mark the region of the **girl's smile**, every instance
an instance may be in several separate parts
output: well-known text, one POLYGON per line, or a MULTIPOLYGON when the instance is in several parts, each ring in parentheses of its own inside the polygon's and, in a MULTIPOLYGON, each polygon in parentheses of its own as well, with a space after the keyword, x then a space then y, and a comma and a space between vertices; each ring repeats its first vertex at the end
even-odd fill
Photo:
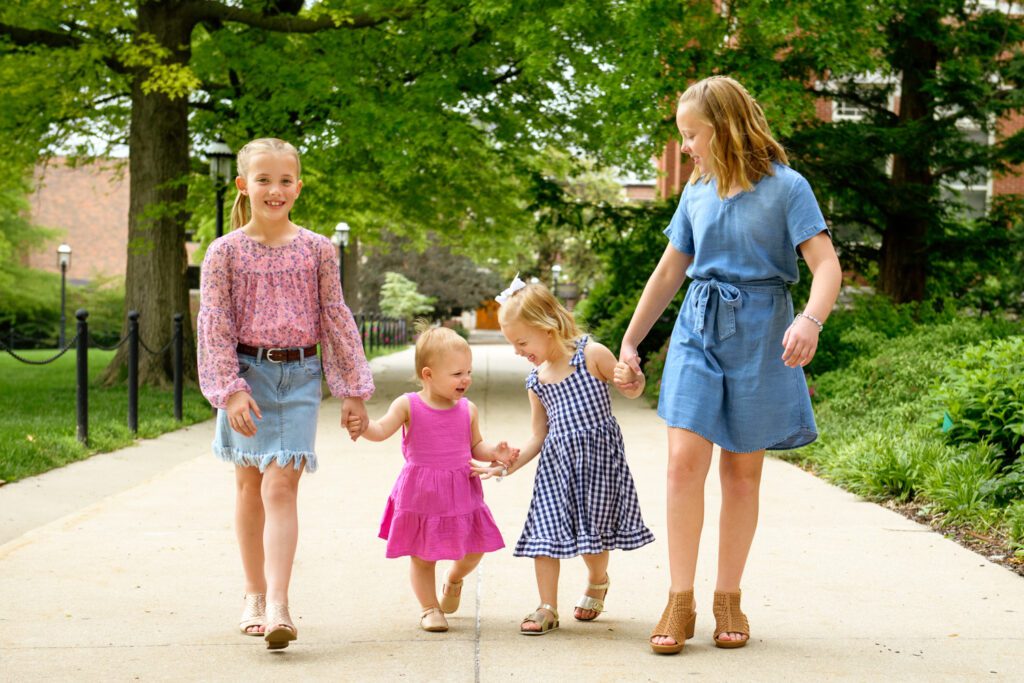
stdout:
POLYGON ((552 355, 553 336, 551 332, 526 325, 517 320, 502 325, 502 331, 507 340, 513 345, 516 355, 524 357, 533 365, 539 365, 549 360, 552 355))

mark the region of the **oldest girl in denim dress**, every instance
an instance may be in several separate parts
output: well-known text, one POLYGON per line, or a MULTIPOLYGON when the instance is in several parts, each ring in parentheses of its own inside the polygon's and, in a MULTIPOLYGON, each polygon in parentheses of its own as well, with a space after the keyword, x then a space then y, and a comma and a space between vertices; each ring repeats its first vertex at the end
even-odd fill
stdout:
POLYGON ((785 150, 773 139, 762 110, 739 83, 727 77, 711 77, 693 85, 681 96, 676 118, 685 151, 693 160, 694 170, 666 233, 669 242, 641 297, 621 345, 620 360, 635 371, 639 369, 636 349, 689 275, 691 279, 669 346, 661 382, 659 413, 667 422, 669 447, 667 502, 671 586, 668 605, 649 642, 657 653, 679 653, 695 627, 694 578, 704 510, 704 482, 710 467, 713 443, 721 447, 720 469, 722 492, 718 569, 713 605, 715 646, 725 648, 743 647, 749 638, 748 620, 740 608, 740 582, 757 523, 760 479, 765 449, 793 449, 811 442, 818 436, 802 368, 813 359, 820 329, 834 305, 841 282, 841 269, 823 218, 808 182, 789 166, 785 150), (806 307, 795 318, 788 286, 798 280, 798 254, 804 258, 814 278, 806 307))
POLYGON ((302 189, 298 151, 285 141, 267 138, 250 142, 238 152, 237 198, 232 213, 232 232, 212 242, 202 265, 201 301, 197 327, 200 387, 218 413, 213 450, 218 457, 234 464, 237 484, 236 528, 245 576, 245 605, 239 629, 245 635, 263 636, 269 649, 285 648, 298 634, 288 611, 288 589, 298 535, 296 496, 301 473, 318 469, 314 448, 323 372, 333 395, 343 398, 341 425, 355 424, 357 434, 368 424, 364 402, 374 392, 373 382, 354 320, 343 300, 334 248, 328 239, 291 223, 289 214, 302 189))

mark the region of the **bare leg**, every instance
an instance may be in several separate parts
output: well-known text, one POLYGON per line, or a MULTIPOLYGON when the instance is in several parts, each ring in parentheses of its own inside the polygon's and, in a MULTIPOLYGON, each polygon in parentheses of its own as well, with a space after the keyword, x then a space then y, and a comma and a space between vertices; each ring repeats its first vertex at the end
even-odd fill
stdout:
MULTIPOLYGON (((704 485, 710 467, 713 443, 694 433, 680 428, 668 428, 669 454, 667 485, 667 522, 671 592, 682 592, 693 589, 704 513, 704 485)), ((665 635, 652 638, 653 644, 672 645, 677 641, 665 635)))
MULTIPOLYGON (((267 584, 264 568, 264 554, 263 539, 265 515, 261 494, 262 475, 257 467, 248 467, 236 466, 236 496, 235 519, 236 536, 239 546, 245 579, 245 594, 266 594, 267 584)), ((263 633, 264 626, 249 626, 246 631, 263 633)))
POLYGON ((264 534, 264 545, 266 554, 267 604, 288 604, 288 591, 297 543, 298 531, 297 508, 297 488, 303 469, 295 470, 290 464, 283 468, 273 462, 266 470, 263 476, 262 489, 263 504, 266 510, 266 520, 264 534))
MULTIPOLYGON (((733 592, 739 590, 743 572, 758 522, 759 504, 759 490, 765 451, 750 453, 735 453, 723 450, 720 465, 722 493, 718 571, 716 591, 733 592)), ((746 635, 735 633, 724 633, 719 635, 720 640, 744 640, 746 635)))
MULTIPOLYGON (((607 568, 609 563, 610 555, 608 551, 597 554, 585 554, 581 556, 588 567, 588 583, 599 585, 605 583, 608 578, 607 568)), ((599 613, 592 610, 583 609, 576 607, 574 613, 575 618, 581 620, 591 620, 597 617, 599 613)), ((597 599, 603 599, 607 593, 607 589, 594 589, 586 588, 585 594, 597 599)))
MULTIPOLYGON (((560 563, 558 559, 545 556, 534 557, 535 569, 541 604, 549 604, 557 609, 557 601, 558 581, 560 569, 560 563)), ((536 631, 541 631, 541 625, 534 622, 524 622, 521 626, 521 630, 536 631)), ((541 612, 548 612, 552 618, 556 616, 545 609, 541 612)))
POLYGON ((435 572, 436 562, 424 560, 418 557, 412 556, 410 568, 410 580, 415 594, 423 609, 439 606, 436 590, 436 577, 435 572))
POLYGON ((447 574, 447 584, 457 583, 461 581, 478 566, 483 557, 483 553, 470 553, 453 563, 447 574))

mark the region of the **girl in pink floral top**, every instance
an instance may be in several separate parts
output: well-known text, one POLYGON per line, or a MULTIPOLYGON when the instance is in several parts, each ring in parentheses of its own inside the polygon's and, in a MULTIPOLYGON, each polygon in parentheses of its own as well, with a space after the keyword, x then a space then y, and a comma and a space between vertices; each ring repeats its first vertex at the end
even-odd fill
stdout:
POLYGON ((373 394, 374 384, 353 317, 343 300, 334 248, 327 238, 293 224, 288 216, 302 189, 297 149, 282 140, 268 138, 250 141, 238 154, 237 196, 231 217, 234 231, 212 242, 203 263, 198 332, 199 379, 203 394, 219 410, 213 448, 217 457, 235 464, 237 489, 236 524, 245 577, 245 607, 240 625, 242 634, 263 636, 271 649, 283 648, 298 635, 288 612, 288 588, 297 540, 296 492, 303 469, 313 472, 318 468, 314 447, 323 373, 333 396, 343 397, 341 426, 357 425, 356 436, 369 425, 364 402, 373 394))

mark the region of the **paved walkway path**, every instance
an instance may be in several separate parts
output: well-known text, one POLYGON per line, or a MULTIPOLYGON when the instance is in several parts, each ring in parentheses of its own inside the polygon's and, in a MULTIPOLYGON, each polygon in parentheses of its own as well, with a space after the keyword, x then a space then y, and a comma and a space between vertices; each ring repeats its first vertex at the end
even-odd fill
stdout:
MULTIPOLYGON (((574 623, 571 609, 586 579, 581 560, 563 562, 560 603, 564 628, 539 639, 519 636, 517 623, 537 602, 531 562, 504 550, 490 555, 466 584, 465 598, 448 634, 428 634, 417 629, 418 609, 407 581, 407 560, 387 560, 376 532, 384 502, 401 464, 397 441, 353 444, 340 435, 338 401, 323 404, 318 448, 322 468, 300 486, 301 533, 291 600, 301 639, 287 650, 269 654, 258 639, 239 636, 234 628, 241 605, 241 574, 232 526, 233 482, 231 468, 209 454, 212 426, 209 422, 0 489, 0 681, 194 680, 495 681, 507 680, 668 681, 691 675, 703 680, 775 681, 866 680, 1020 680, 1024 669, 1024 580, 905 518, 839 490, 787 464, 771 459, 765 468, 761 521, 744 586, 744 605, 755 633, 749 647, 731 652, 713 648, 710 609, 718 508, 717 477, 709 477, 706 525, 699 576, 697 636, 678 657, 651 655, 645 639, 662 610, 667 590, 664 502, 665 438, 663 424, 642 402, 615 401, 645 517, 659 541, 638 551, 612 554, 608 611, 592 624, 574 623)), ((528 426, 528 405, 521 382, 529 368, 507 345, 475 346, 475 383, 469 394, 481 409, 485 437, 520 442, 528 426)), ((531 491, 533 466, 499 484, 485 482, 486 497, 510 547, 517 539, 531 491)), ((405 351, 373 362, 379 389, 369 411, 378 417, 393 397, 411 387, 412 353, 405 351)))

